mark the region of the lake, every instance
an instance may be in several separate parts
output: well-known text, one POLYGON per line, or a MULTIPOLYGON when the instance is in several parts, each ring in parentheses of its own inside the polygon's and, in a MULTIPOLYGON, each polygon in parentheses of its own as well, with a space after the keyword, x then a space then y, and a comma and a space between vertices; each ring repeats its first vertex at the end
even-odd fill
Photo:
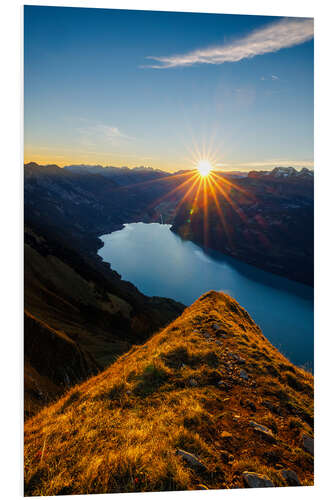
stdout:
POLYGON ((189 241, 185 241, 169 230, 171 226, 154 223, 129 223, 121 230, 101 236, 104 245, 97 253, 126 280, 134 284, 143 293, 149 296, 169 297, 189 306, 203 293, 212 289, 225 292, 234 298, 247 310, 269 340, 295 364, 305 366, 309 369, 313 370, 313 288, 264 271, 217 252, 207 253, 199 246, 189 241))

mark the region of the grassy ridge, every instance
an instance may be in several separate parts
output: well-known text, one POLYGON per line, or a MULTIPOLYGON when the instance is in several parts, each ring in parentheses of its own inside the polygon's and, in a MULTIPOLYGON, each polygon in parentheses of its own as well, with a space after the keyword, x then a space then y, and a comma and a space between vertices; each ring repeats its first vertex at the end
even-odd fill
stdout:
POLYGON ((210 292, 200 298, 169 326, 157 333, 144 345, 134 347, 105 371, 74 388, 59 400, 26 422, 25 431, 25 495, 75 494, 243 487, 245 470, 262 474, 276 486, 288 485, 282 470, 289 469, 295 472, 303 485, 313 484, 313 456, 304 449, 303 435, 313 436, 313 376, 294 366, 270 344, 245 310, 234 300, 222 293, 210 292))

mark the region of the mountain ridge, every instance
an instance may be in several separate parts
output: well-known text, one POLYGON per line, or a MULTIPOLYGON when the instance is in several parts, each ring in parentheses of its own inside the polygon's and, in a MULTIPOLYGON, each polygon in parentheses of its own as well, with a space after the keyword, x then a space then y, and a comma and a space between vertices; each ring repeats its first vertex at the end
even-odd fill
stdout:
POLYGON ((169 325, 155 334, 143 345, 134 347, 103 372, 72 389, 64 396, 27 421, 25 435, 25 495, 80 494, 118 492, 235 488, 252 485, 255 480, 262 486, 313 485, 313 376, 293 365, 268 341, 246 311, 232 298, 220 292, 211 291, 206 293, 169 325))

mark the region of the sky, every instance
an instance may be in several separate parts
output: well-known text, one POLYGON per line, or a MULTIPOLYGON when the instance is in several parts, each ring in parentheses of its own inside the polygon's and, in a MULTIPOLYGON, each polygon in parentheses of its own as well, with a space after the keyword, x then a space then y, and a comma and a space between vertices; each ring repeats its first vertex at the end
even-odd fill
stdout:
POLYGON ((100 9, 24 6, 24 162, 34 161, 41 164, 92 164, 136 167, 141 165, 170 171, 191 168, 201 159, 208 159, 216 169, 231 170, 270 169, 276 166, 313 167, 313 20, 308 18, 294 18, 100 9))

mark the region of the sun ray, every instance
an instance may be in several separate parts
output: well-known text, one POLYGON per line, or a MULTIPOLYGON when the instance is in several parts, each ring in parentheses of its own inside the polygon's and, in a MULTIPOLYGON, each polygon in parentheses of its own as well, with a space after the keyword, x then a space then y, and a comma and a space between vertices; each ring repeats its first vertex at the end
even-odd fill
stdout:
POLYGON ((238 207, 236 203, 232 200, 230 196, 221 185, 219 185, 217 181, 213 178, 211 179, 214 185, 217 189, 228 202, 233 209, 244 222, 247 222, 247 218, 244 213, 243 210, 238 207))
POLYGON ((163 201, 168 198, 169 198, 178 191, 184 188, 189 183, 194 181, 195 177, 199 177, 199 173, 194 172, 189 179, 186 180, 181 184, 177 186, 173 189, 154 201, 153 203, 149 205, 149 208, 152 208, 158 205, 163 201))
POLYGON ((171 175, 150 180, 137 183, 128 184, 114 188, 114 189, 119 190, 125 190, 127 189, 140 187, 149 185, 150 184, 161 182, 167 182, 167 181, 171 182, 179 178, 186 177, 197 173, 192 171, 194 170, 191 170, 177 174, 171 174, 171 175))
POLYGON ((223 184, 227 185, 228 187, 233 188, 239 191, 245 196, 249 199, 254 200, 255 200, 255 198, 252 194, 248 193, 245 189, 242 188, 238 185, 232 182, 224 177, 222 178, 216 173, 212 171, 211 174, 214 178, 223 184))
MULTIPOLYGON (((179 209, 183 204, 185 201, 189 196, 192 191, 198 183, 198 182, 201 183, 202 180, 199 175, 196 179, 186 192, 182 198, 178 203, 176 208, 175 213, 178 213, 179 209)), ((198 185, 200 186, 200 184, 198 185)))
POLYGON ((232 245, 232 241, 230 236, 230 232, 224 216, 223 212, 219 203, 217 197, 214 186, 213 186, 211 178, 207 178, 210 189, 211 194, 215 203, 216 208, 224 230, 226 237, 228 241, 228 244, 232 245))
POLYGON ((198 201, 200 196, 201 190, 201 186, 203 182, 203 179, 204 178, 200 177, 200 181, 195 195, 193 204, 191 209, 193 214, 198 204, 198 201))
POLYGON ((208 231, 209 213, 207 195, 207 178, 208 177, 204 176, 203 183, 204 183, 203 188, 203 197, 204 217, 204 228, 203 226, 204 234, 204 247, 208 249, 208 231))

